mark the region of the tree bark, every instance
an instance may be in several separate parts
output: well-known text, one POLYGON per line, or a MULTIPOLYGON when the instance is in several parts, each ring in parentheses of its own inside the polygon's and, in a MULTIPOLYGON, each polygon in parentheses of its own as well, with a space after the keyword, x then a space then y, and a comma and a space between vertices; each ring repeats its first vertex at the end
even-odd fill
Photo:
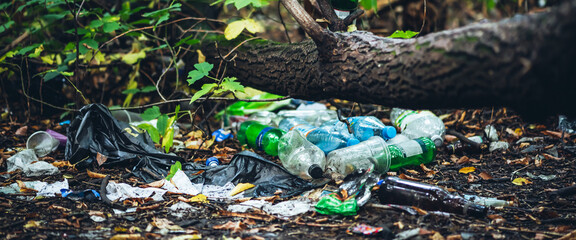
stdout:
POLYGON ((448 30, 413 39, 394 39, 379 37, 367 32, 335 33, 313 27, 314 23, 306 22, 303 26, 313 26, 310 34, 314 40, 292 44, 246 45, 237 50, 237 56, 226 74, 238 77, 245 85, 278 94, 313 100, 332 98, 345 99, 358 102, 410 108, 450 108, 498 106, 511 107, 528 116, 545 116, 559 113, 576 116, 576 107, 571 107, 576 89, 576 1, 569 1, 544 13, 519 16, 497 22, 479 23, 452 30, 448 30))

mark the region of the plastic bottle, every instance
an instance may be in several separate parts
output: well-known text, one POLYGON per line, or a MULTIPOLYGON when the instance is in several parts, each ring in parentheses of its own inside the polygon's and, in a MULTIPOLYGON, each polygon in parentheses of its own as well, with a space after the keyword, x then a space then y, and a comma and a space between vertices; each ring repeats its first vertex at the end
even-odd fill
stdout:
POLYGON ((321 178, 323 174, 326 163, 325 155, 323 151, 315 145, 311 143, 298 131, 290 131, 282 136, 278 144, 278 156, 286 169, 293 174, 307 180, 321 178))
POLYGON ((254 123, 258 121, 246 121, 242 123, 239 126, 237 133, 237 138, 241 146, 242 145, 247 145, 248 143, 246 136, 246 131, 247 127, 254 123))
MULTIPOLYGON (((384 125, 380 120, 373 116, 359 116, 357 117, 351 117, 347 119, 353 131, 353 135, 360 141, 365 141, 373 136, 379 136, 386 140, 390 139, 396 136, 397 130, 393 127, 384 125)), ((333 120, 325 123, 323 126, 334 126, 337 131, 342 132, 348 132, 348 126, 343 122, 337 120, 333 120)))
MULTIPOLYGON (((469 143, 462 142, 461 140, 458 140, 458 141, 448 144, 446 147, 449 153, 453 154, 457 153, 466 152, 476 152, 482 149, 473 148, 469 143)), ((484 139, 480 136, 475 136, 467 138, 469 139, 469 140, 480 144, 484 143, 484 139)))
POLYGON ((212 167, 216 167, 216 166, 220 165, 220 161, 215 157, 211 157, 206 160, 206 166, 212 167))
POLYGON ((275 128, 253 121, 246 121, 241 124, 240 129, 238 133, 238 138, 240 142, 242 138, 245 139, 248 146, 255 149, 262 150, 268 154, 272 156, 278 156, 278 143, 280 139, 285 132, 281 129, 275 128))
POLYGON ((386 143, 382 137, 374 136, 356 145, 332 151, 327 157, 327 164, 326 171, 330 174, 334 173, 346 176, 347 175, 361 169, 367 170, 369 169, 374 170, 379 173, 384 173, 390 169, 390 153, 386 143))
POLYGON ((437 211, 441 211, 472 216, 481 218, 486 216, 488 208, 474 203, 456 194, 451 194, 447 191, 437 186, 401 179, 397 177, 388 177, 383 179, 378 191, 379 201, 384 204, 398 204, 415 206, 426 210, 437 211))
POLYGON ((395 137, 387 141, 387 143, 391 145, 395 145, 403 142, 411 140, 411 139, 402 134, 397 134, 395 137))
POLYGON ((420 138, 402 142, 394 145, 388 145, 388 149, 390 153, 390 171, 395 171, 401 168, 408 166, 417 166, 421 164, 427 164, 435 159, 436 151, 436 147, 433 141, 428 138, 424 137, 420 138))
POLYGON ((325 122, 337 118, 337 112, 333 110, 282 110, 277 113, 277 118, 273 121, 278 125, 280 121, 286 118, 298 118, 302 119, 315 126, 320 126, 325 122))
POLYGON ((279 128, 285 131, 295 130, 301 132, 307 139, 309 141, 319 147, 323 151, 327 154, 332 151, 341 148, 354 145, 359 143, 359 140, 355 138, 349 134, 342 134, 338 131, 330 131, 330 128, 318 128, 310 124, 306 121, 302 119, 298 118, 287 118, 282 120, 279 124, 279 128))
POLYGON ((261 111, 251 114, 247 119, 247 121, 257 121, 263 124, 276 127, 277 125, 274 121, 277 117, 277 116, 274 112, 266 111, 261 111))
MULTIPOLYGON (((218 119, 222 118, 222 116, 227 115, 224 119, 224 126, 231 126, 235 123, 239 124, 242 122, 247 120, 248 116, 254 113, 262 111, 273 111, 286 106, 290 104, 290 99, 280 100, 282 101, 258 102, 252 102, 238 101, 232 104, 214 116, 218 119)), ((262 99, 271 99, 282 98, 282 96, 277 95, 269 93, 261 93, 263 94, 256 95, 250 98, 255 100, 262 99)))
POLYGON ((400 128, 401 132, 409 138, 412 139, 423 137, 427 137, 433 140, 437 148, 440 147, 444 141, 445 131, 445 127, 443 121, 431 112, 429 111, 418 111, 402 109, 392 109, 391 114, 391 119, 394 125, 400 128))

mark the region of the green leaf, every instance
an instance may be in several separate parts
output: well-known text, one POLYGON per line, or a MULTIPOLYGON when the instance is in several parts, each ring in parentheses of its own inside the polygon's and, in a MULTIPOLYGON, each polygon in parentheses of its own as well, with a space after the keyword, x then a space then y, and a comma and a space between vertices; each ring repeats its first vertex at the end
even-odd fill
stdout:
POLYGON ((162 146, 163 146, 166 153, 169 152, 169 151, 173 144, 173 140, 174 130, 173 128, 170 128, 165 134, 162 140, 162 146))
POLYGON ((214 88, 218 85, 214 83, 210 83, 212 84, 204 84, 202 87, 202 89, 195 93, 191 99, 190 103, 194 102, 195 101, 204 95, 208 93, 214 88))
POLYGON ((152 125, 148 123, 141 123, 143 124, 139 124, 138 127, 147 131, 152 140, 153 141, 158 144, 160 140, 160 136, 158 130, 152 125))
POLYGON ((127 64, 132 65, 136 64, 140 59, 144 59, 146 56, 146 52, 142 50, 134 53, 128 53, 122 56, 121 60, 127 64))
POLYGON ((374 12, 377 12, 377 0, 361 0, 360 4, 361 4, 364 9, 365 10, 367 11, 374 10, 374 12))
POLYGON ((80 41, 80 44, 79 49, 81 54, 86 54, 89 50, 88 48, 83 45, 85 44, 93 49, 98 49, 98 42, 93 39, 84 39, 80 41))
POLYGON ((18 51, 17 55, 22 55, 26 54, 30 51, 37 48, 37 47, 41 45, 42 44, 34 44, 23 48, 18 51))
POLYGON ((406 31, 396 30, 393 34, 388 37, 391 38, 401 38, 408 39, 413 37, 419 33, 420 32, 415 32, 408 30, 406 31))
POLYGON ((152 85, 148 85, 150 86, 146 86, 141 89, 142 94, 143 93, 147 93, 152 92, 156 90, 156 86, 152 85))
POLYGON ((144 113, 140 114, 140 115, 144 121, 149 121, 158 118, 161 114, 158 106, 154 106, 151 108, 149 108, 144 111, 144 113))
POLYGON ((234 81, 237 80, 235 77, 225 77, 221 85, 222 88, 233 92, 240 91, 240 92, 244 92, 244 86, 238 82, 234 81))
POLYGON ((126 95, 131 94, 135 94, 141 92, 141 90, 136 88, 132 88, 134 89, 127 89, 121 92, 121 93, 126 95))
POLYGON ((9 29, 15 22, 13 20, 9 20, 9 21, 1 25, 0 26, 0 33, 1 33, 9 29))
POLYGON ((168 121, 169 117, 165 114, 163 114, 159 116, 157 120, 157 126, 156 126, 159 131, 160 135, 165 136, 165 134, 168 128, 168 121))
POLYGON ((106 22, 108 23, 104 23, 103 27, 103 31, 106 33, 114 32, 116 30, 120 28, 120 24, 117 22, 106 22))
POLYGON ((171 165, 169 174, 166 178, 166 180, 170 181, 172 177, 176 174, 177 171, 182 169, 182 166, 180 162, 178 161, 176 161, 176 163, 172 165, 171 165))
POLYGON ((202 62, 204 63, 200 63, 193 65, 196 69, 189 72, 187 82, 188 80, 189 85, 190 85, 194 84, 197 80, 201 79, 209 74, 213 67, 213 64, 211 64, 207 62, 202 62))

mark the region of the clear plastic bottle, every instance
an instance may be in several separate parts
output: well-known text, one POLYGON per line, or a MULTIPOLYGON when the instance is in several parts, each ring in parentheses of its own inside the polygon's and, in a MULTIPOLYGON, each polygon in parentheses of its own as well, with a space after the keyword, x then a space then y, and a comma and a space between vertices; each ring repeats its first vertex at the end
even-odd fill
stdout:
MULTIPOLYGON (((380 120, 373 116, 358 116, 356 117, 351 117, 347 119, 353 131, 353 135, 360 141, 365 141, 373 136, 379 136, 386 140, 390 139, 396 136, 397 131, 394 127, 383 124, 380 120)), ((325 126, 333 125, 337 131, 342 132, 348 132, 348 126, 343 122, 337 120, 333 120, 326 123, 322 125, 325 126)))
POLYGON ((401 168, 409 166, 417 166, 421 164, 426 164, 434 160, 436 155, 436 147, 433 141, 428 138, 424 137, 406 141, 393 145, 388 144, 388 149, 390 153, 390 171, 395 171, 401 168))
POLYGON ((280 139, 285 133, 283 130, 265 125, 255 121, 246 121, 241 124, 238 134, 239 141, 244 141, 240 139, 245 139, 249 147, 256 149, 265 151, 268 154, 272 156, 278 156, 278 143, 280 139))
POLYGON ((433 185, 401 179, 397 177, 387 177, 381 181, 378 193, 380 202, 386 204, 398 204, 415 206, 425 210, 436 211, 441 211, 472 216, 481 218, 487 215, 488 208, 474 203, 458 195, 450 193, 444 189, 433 185))
POLYGON ((366 170, 370 169, 380 173, 384 173, 390 169, 390 153, 385 140, 378 136, 374 136, 356 145, 332 151, 327 157, 327 165, 326 170, 329 174, 336 173, 345 176, 358 170, 362 169, 366 170))
POLYGON ((400 128, 402 134, 411 139, 414 139, 422 137, 427 137, 433 140, 437 148, 440 147, 444 141, 445 131, 445 127, 443 121, 431 112, 429 111, 417 111, 402 109, 392 109, 391 114, 391 119, 394 125, 400 128))
POLYGON ((279 124, 279 128, 285 131, 296 130, 302 133, 307 139, 307 140, 316 145, 323 151, 327 154, 332 151, 341 148, 354 145, 359 143, 359 140, 355 138, 349 134, 343 134, 338 131, 331 131, 331 127, 323 128, 325 127, 319 128, 314 126, 310 124, 306 121, 302 119, 298 118, 287 118, 282 120, 279 124))
POLYGON ((403 142, 411 140, 409 138, 402 134, 397 134, 395 137, 387 141, 387 143, 391 145, 395 145, 403 142))
POLYGON ((275 127, 276 126, 277 126, 275 122, 274 121, 277 117, 277 116, 274 112, 266 111, 262 111, 251 114, 248 118, 247 121, 257 121, 263 124, 275 127))
POLYGON ((315 145, 311 143, 298 131, 288 131, 280 140, 278 144, 278 156, 286 169, 293 174, 307 180, 321 178, 323 174, 326 163, 325 155, 323 151, 315 145))
POLYGON ((315 126, 319 126, 323 123, 330 120, 337 118, 337 112, 333 110, 282 110, 277 113, 275 121, 277 126, 281 120, 288 118, 299 118, 315 126))

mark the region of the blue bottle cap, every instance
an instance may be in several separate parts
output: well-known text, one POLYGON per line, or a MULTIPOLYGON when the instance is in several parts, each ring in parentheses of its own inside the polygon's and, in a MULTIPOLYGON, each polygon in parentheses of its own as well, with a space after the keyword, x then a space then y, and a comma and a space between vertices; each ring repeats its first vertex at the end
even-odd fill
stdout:
POLYGON ((395 137, 397 133, 396 128, 395 128, 391 126, 387 126, 383 128, 381 132, 381 137, 385 139, 386 140, 391 139, 395 137))
POLYGON ((351 138, 347 140, 347 146, 352 146, 357 144, 361 142, 357 139, 355 138, 351 138))
POLYGON ((220 165, 220 164, 219 160, 215 157, 211 157, 206 160, 206 166, 216 166, 220 165))

